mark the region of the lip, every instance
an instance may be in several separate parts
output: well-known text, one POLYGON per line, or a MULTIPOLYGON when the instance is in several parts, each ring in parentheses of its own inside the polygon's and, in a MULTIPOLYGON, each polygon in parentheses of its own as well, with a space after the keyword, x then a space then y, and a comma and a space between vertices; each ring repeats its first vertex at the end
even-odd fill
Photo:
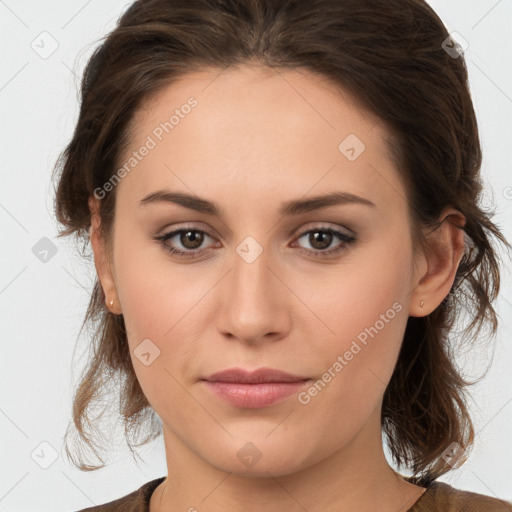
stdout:
POLYGON ((297 392, 310 382, 310 378, 295 375, 275 369, 267 368, 260 368, 254 371, 248 371, 238 368, 232 368, 213 374, 201 380, 207 388, 220 398, 234 406, 253 409, 267 407, 281 401, 297 392))
POLYGON ((268 383, 285 383, 302 381, 310 379, 307 377, 297 376, 280 370, 263 367, 252 371, 248 371, 241 368, 232 368, 217 372, 203 379, 204 380, 212 382, 231 382, 247 384, 268 383))

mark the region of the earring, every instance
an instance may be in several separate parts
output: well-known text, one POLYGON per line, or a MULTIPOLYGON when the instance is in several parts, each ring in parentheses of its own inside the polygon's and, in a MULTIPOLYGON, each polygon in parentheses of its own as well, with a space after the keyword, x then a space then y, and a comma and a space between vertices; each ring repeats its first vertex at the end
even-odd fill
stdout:
POLYGON ((421 308, 423 308, 424 304, 424 300, 421 300, 420 305, 421 308))

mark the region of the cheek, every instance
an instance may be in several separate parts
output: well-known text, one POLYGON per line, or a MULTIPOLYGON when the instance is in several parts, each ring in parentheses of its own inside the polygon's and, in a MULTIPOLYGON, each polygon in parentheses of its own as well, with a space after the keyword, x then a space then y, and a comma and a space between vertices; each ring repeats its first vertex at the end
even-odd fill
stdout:
POLYGON ((331 320, 337 335, 327 342, 317 346, 317 350, 311 353, 311 359, 316 361, 315 367, 318 372, 312 385, 297 396, 302 412, 299 417, 303 419, 303 428, 310 431, 317 429, 320 420, 323 425, 331 426, 328 433, 324 426, 325 436, 322 444, 328 452, 333 446, 338 447, 345 445, 365 424, 381 401, 396 364, 407 319, 406 309, 400 300, 390 303, 389 297, 372 295, 372 300, 365 301, 365 310, 355 312, 348 323, 342 314, 331 320))
POLYGON ((164 250, 157 242, 144 237, 141 233, 130 235, 128 223, 116 226, 116 241, 114 258, 115 264, 116 284, 131 343, 147 338, 155 338, 155 342, 172 335, 172 331, 180 328, 178 322, 188 314, 200 297, 201 292, 207 285, 195 272, 193 281, 189 264, 180 265, 168 258, 164 250))
POLYGON ((391 334, 392 329, 396 329, 397 324, 404 323, 401 314, 399 321, 394 320, 397 309, 406 309, 406 301, 410 291, 407 277, 410 264, 406 248, 395 240, 387 241, 383 238, 348 255, 336 271, 317 282, 317 286, 302 292, 307 294, 308 304, 329 327, 334 340, 351 340, 361 332, 375 324, 388 309, 391 320, 382 331, 391 334), (394 303, 400 304, 393 308, 394 303), (316 289, 315 293, 310 292, 316 289))
POLYGON ((198 302, 201 295, 187 289, 187 282, 175 279, 168 281, 156 267, 149 265, 142 270, 133 272, 132 268, 141 268, 140 258, 132 267, 127 257, 126 266, 119 267, 119 277, 122 282, 120 293, 127 334, 130 355, 135 373, 144 394, 154 410, 160 414, 169 407, 169 397, 173 396, 172 403, 179 404, 180 413, 185 419, 188 414, 192 414, 190 396, 183 392, 184 376, 186 376, 187 361, 193 358, 193 348, 187 340, 196 338, 198 333, 186 332, 187 327, 191 327, 191 314, 193 314, 193 305, 198 302), (171 281, 173 286, 165 285, 171 281))
MULTIPOLYGON (((314 345, 314 350, 320 382, 304 398, 304 402, 319 396, 318 403, 325 401, 341 401, 353 410, 358 409, 363 414, 373 408, 383 393, 395 366, 408 318, 408 287, 407 274, 409 262, 407 250, 393 241, 389 243, 375 244, 375 249, 359 252, 352 262, 347 260, 346 265, 340 267, 339 276, 319 286, 317 294, 312 297, 311 307, 328 327, 330 334, 314 345)), ((311 340, 318 339, 310 331, 308 336, 311 340)))
POLYGON ((166 259, 164 254, 157 254, 161 249, 153 242, 138 241, 138 245, 132 238, 126 236, 121 228, 115 233, 120 237, 116 242, 114 259, 115 263, 116 286, 123 312, 131 358, 138 379, 145 394, 150 401, 157 391, 157 383, 155 379, 169 379, 169 375, 164 371, 166 367, 174 374, 176 369, 185 363, 190 348, 186 342, 194 333, 183 331, 198 324, 193 321, 194 307, 206 292, 207 287, 203 279, 190 280, 190 265, 188 274, 166 259), (130 248, 126 246, 125 240, 130 240, 130 248))

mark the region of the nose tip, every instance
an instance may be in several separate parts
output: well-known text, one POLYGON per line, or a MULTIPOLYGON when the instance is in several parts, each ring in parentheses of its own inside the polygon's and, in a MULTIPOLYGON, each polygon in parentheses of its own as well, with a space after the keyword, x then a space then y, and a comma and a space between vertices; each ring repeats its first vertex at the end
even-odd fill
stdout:
POLYGON ((254 344, 260 341, 270 341, 282 337, 284 333, 288 331, 290 325, 287 311, 285 306, 286 302, 282 294, 286 289, 269 264, 263 253, 263 248, 254 238, 248 236, 237 248, 238 259, 230 271, 222 290, 219 306, 221 309, 218 320, 219 330, 228 336, 242 340, 247 343, 254 344))

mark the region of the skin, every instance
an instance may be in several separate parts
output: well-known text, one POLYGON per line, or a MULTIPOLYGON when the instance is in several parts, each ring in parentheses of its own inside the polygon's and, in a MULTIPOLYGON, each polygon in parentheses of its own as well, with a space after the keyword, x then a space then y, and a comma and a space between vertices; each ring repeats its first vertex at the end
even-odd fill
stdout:
MULTIPOLYGON (((144 394, 162 421, 169 477, 153 492, 150 512, 182 510, 216 511, 406 511, 426 490, 405 481, 387 463, 382 448, 380 418, 383 394, 396 363, 408 316, 429 315, 448 294, 464 249, 463 233, 453 222, 464 224, 462 214, 451 208, 442 213, 446 221, 431 236, 427 251, 413 254, 405 189, 386 145, 387 132, 382 123, 324 78, 303 70, 274 71, 253 64, 225 70, 211 69, 185 76, 146 101, 133 120, 133 138, 124 158, 139 148, 159 123, 193 96, 199 104, 118 183, 112 255, 107 252, 100 236, 96 201, 91 197, 91 239, 98 275, 112 313, 124 315, 133 365, 144 394), (226 368, 276 368, 317 381, 349 347, 358 334, 377 322, 397 302, 402 308, 307 405, 299 402, 297 394, 269 407, 245 410, 226 403, 210 392, 199 379, 226 368), (376 207, 353 204, 338 205, 285 218, 277 212, 284 201, 344 190, 372 201, 376 207), (192 224, 194 229, 207 231, 196 258, 182 258, 172 255, 152 237, 192 224), (167 202, 138 205, 144 196, 162 189, 191 193, 219 204, 225 212, 223 219, 167 202), (316 228, 332 228, 356 236, 356 241, 346 245, 334 235, 327 248, 344 247, 341 252, 324 258, 318 256, 324 249, 304 232, 316 228), (337 147, 349 134, 356 134, 367 148, 352 162, 337 147), (147 367, 133 353, 143 339, 150 339, 161 352, 147 367), (264 251, 249 264, 235 249, 250 235, 264 251), (262 456, 249 468, 236 453, 250 441, 262 456)), ((178 235, 166 243, 186 252, 198 247, 191 240, 178 235)))

